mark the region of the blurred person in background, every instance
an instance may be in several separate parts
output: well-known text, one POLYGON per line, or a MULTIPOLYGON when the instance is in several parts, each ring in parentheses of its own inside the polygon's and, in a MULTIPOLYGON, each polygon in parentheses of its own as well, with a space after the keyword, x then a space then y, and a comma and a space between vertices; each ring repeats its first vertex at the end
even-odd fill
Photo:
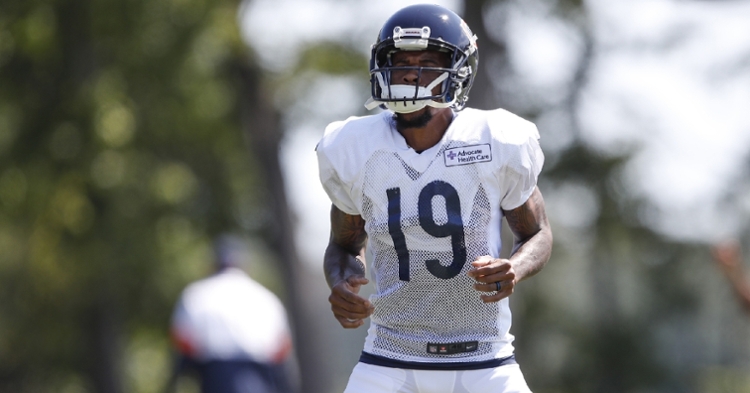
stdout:
POLYGON ((362 354, 349 379, 345 393, 530 393, 514 354, 509 298, 518 283, 540 271, 551 255, 552 235, 537 182, 544 161, 536 125, 502 109, 487 111, 464 108, 477 69, 478 53, 475 37, 460 16, 440 6, 423 4, 403 8, 385 22, 373 47, 370 64, 372 95, 365 106, 371 110, 380 106, 388 111, 329 124, 317 148, 321 183, 331 200, 331 236, 323 259, 326 278, 331 290, 330 301, 334 315, 343 328, 359 328, 369 316, 370 325, 362 354), (501 219, 506 219, 515 239, 510 259, 501 258, 501 219), (368 300, 358 294, 362 285, 367 284, 365 256, 370 256, 376 292, 368 300))
POLYGON ((737 240, 731 240, 713 246, 712 251, 714 261, 718 265, 730 284, 736 296, 745 310, 750 314, 750 279, 743 268, 742 255, 740 244, 737 240))
POLYGON ((242 268, 248 257, 248 250, 240 238, 229 236, 221 236, 214 242, 215 274, 188 285, 183 291, 172 316, 171 333, 178 355, 174 373, 167 387, 167 391, 174 391, 176 380, 181 373, 189 373, 199 377, 202 393, 288 393, 296 390, 293 377, 292 344, 286 311, 280 299, 272 292, 248 276, 242 268))

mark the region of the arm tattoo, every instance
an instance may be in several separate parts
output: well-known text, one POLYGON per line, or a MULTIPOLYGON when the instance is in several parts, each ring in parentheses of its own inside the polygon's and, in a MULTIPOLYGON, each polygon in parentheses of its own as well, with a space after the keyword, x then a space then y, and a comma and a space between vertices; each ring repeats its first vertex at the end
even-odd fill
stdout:
POLYGON ((515 240, 511 258, 515 262, 518 278, 522 280, 536 274, 547 262, 551 254, 553 239, 551 230, 546 215, 544 201, 541 193, 537 187, 526 202, 517 208, 509 211, 504 211, 509 226, 514 235, 515 240))
POLYGON ((527 240, 541 230, 542 223, 547 221, 542 198, 541 193, 536 189, 529 198, 527 202, 515 209, 504 212, 509 226, 518 240, 523 241, 527 240))
POLYGON ((364 276, 366 272, 366 266, 364 261, 365 247, 367 236, 365 230, 365 222, 360 215, 348 215, 332 205, 330 218, 331 222, 331 236, 324 257, 324 271, 329 287, 333 287, 339 281, 353 275, 359 275, 364 276))
POLYGON ((331 215, 331 230, 332 242, 343 248, 353 255, 359 255, 365 244, 367 237, 365 230, 365 222, 360 215, 349 215, 332 206, 331 215))

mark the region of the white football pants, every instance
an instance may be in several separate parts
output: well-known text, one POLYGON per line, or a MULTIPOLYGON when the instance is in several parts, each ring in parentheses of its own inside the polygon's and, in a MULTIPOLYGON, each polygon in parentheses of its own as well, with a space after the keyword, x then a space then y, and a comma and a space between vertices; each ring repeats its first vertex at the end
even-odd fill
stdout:
POLYGON ((511 364, 488 369, 457 371, 416 370, 385 367, 362 363, 358 363, 354 368, 344 393, 532 393, 528 387, 518 364, 511 364))

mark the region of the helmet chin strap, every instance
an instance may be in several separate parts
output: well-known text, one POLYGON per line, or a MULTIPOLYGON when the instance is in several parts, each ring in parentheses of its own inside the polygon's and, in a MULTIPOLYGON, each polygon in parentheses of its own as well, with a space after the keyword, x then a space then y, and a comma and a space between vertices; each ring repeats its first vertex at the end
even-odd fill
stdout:
POLYGON ((441 103, 428 99, 422 99, 422 97, 428 97, 432 95, 432 89, 449 77, 449 72, 444 72, 426 87, 410 85, 392 85, 388 86, 383 79, 382 74, 377 74, 376 76, 381 87, 381 98, 386 99, 404 99, 401 101, 385 101, 377 100, 371 97, 365 102, 365 108, 371 110, 383 104, 396 113, 411 113, 422 109, 426 106, 438 108, 443 108, 450 107, 455 101, 455 97, 451 102, 445 103, 441 103))

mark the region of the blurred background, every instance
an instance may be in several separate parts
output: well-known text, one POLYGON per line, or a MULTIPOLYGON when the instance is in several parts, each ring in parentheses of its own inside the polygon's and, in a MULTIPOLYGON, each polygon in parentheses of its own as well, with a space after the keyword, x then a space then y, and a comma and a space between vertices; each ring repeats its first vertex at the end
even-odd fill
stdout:
MULTIPOLYGON (((182 287, 210 273, 211 238, 227 231, 242 237, 253 251, 249 274, 281 296, 289 310, 303 393, 341 393, 361 349, 366 329, 344 330, 331 318, 321 264, 328 233, 329 203, 318 182, 314 148, 328 122, 366 113, 369 49, 387 16, 413 1, 318 0, 3 0, 0 4, 0 393, 161 393, 172 370, 169 317, 182 287)), ((750 321, 711 258, 710 244, 734 238, 747 245, 750 233, 750 2, 724 0, 459 0, 435 2, 459 12, 479 37, 480 68, 469 105, 483 109, 503 107, 538 123, 547 160, 540 182, 555 236, 553 257, 543 272, 519 286, 512 299, 517 355, 531 388, 537 393, 640 392, 750 392, 750 321)), ((182 377, 177 392, 198 392, 197 384, 182 377)))

